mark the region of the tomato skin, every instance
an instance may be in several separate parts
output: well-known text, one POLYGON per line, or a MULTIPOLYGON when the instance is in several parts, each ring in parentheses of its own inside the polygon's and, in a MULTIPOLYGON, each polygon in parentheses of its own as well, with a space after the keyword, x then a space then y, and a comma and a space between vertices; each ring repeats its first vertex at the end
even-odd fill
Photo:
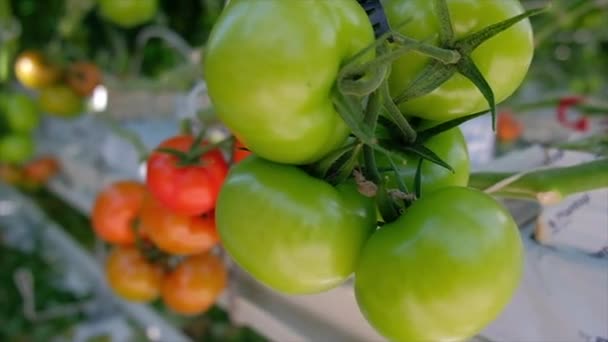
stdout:
MULTIPOLYGON (((219 148, 210 151, 200 158, 201 165, 182 167, 178 166, 178 159, 174 156, 167 153, 156 151, 149 157, 147 164, 147 184, 150 191, 159 202, 171 210, 184 215, 198 215, 208 212, 214 208, 222 184, 228 173, 228 165, 219 148)), ((180 135, 169 139, 161 143, 159 147, 170 148, 184 152, 188 151, 196 139, 190 135, 180 135)))
POLYGON ((39 110, 36 103, 26 95, 18 93, 14 93, 7 96, 7 97, 2 105, 2 109, 7 125, 12 132, 19 133, 30 133, 39 125, 40 119, 39 110))
POLYGON ((20 83, 26 87, 33 89, 40 89, 54 84, 61 78, 61 71, 58 67, 51 65, 41 53, 37 51, 23 51, 16 59, 14 67, 15 76, 20 83))
POLYGON ((120 296, 128 300, 138 302, 148 302, 157 298, 160 293, 163 271, 161 267, 149 263, 141 253, 134 247, 117 247, 111 252, 106 261, 106 276, 109 286, 120 296))
POLYGON ((165 304, 173 311, 182 315, 194 315, 202 313, 212 306, 226 286, 227 280, 227 271, 221 260, 217 256, 208 253, 198 255, 189 257, 179 265, 170 273, 165 276, 162 285, 162 297, 165 304))
POLYGON ((91 95, 96 87, 102 82, 102 74, 96 64, 90 62, 80 61, 70 65, 66 72, 66 83, 76 94, 82 97, 87 97, 91 95))
MULTIPOLYGON (((442 133, 429 139, 424 145, 434 152, 454 169, 454 173, 446 169, 427 160, 423 161, 421 172, 422 173, 421 192, 422 196, 448 186, 467 186, 470 173, 470 163, 468 151, 465 139, 460 129, 456 127, 442 133)), ((393 160, 398 166, 400 177, 411 192, 414 190, 414 183, 416 171, 420 157, 410 153, 399 153, 403 156, 407 163, 402 166, 395 160, 393 160)), ((387 181, 387 187, 390 189, 397 189, 398 185, 393 171, 382 173, 387 181)), ((391 166, 387 158, 382 154, 377 154, 377 164, 379 168, 390 170, 391 166)))
POLYGON ((156 14, 158 10, 158 0, 98 0, 100 15, 118 26, 129 28, 140 25, 152 19, 156 14))
POLYGON ((253 153, 245 148, 247 147, 239 140, 236 140, 233 150, 233 157, 232 162, 237 163, 241 161, 253 153))
POLYGON ((183 255, 201 253, 209 250, 219 242, 219 237, 216 229, 215 218, 213 213, 203 216, 187 216, 175 213, 161 205, 154 199, 147 195, 140 217, 141 226, 147 237, 160 249, 169 253, 183 255))
POLYGON ((360 308, 367 320, 382 334, 390 340, 409 341, 447 341, 466 340, 494 320, 510 300, 520 280, 523 263, 522 245, 517 226, 508 211, 493 198, 477 190, 460 187, 447 187, 417 201, 397 220, 384 226, 371 237, 365 247, 355 274, 355 295, 360 308))
POLYGON ((218 116, 254 153, 272 161, 293 164, 305 164, 319 159, 342 144, 350 132, 332 104, 330 91, 336 80, 340 64, 374 41, 373 30, 365 12, 354 0, 317 1, 285 1, 281 0, 253 1, 235 0, 226 8, 213 29, 205 51, 205 75, 211 99, 218 111, 218 116))
POLYGON ((39 100, 40 108, 45 112, 51 115, 68 118, 77 116, 83 112, 84 108, 84 104, 81 98, 68 87, 63 85, 44 88, 40 91, 39 100))
POLYGON ((0 137, 0 162, 20 164, 26 161, 33 156, 35 149, 34 141, 30 135, 24 134, 11 133, 0 137))
POLYGON ((274 163, 253 155, 234 166, 222 189, 216 210, 216 218, 222 244, 235 261, 262 283, 280 292, 299 294, 319 292, 337 286, 347 278, 353 271, 363 244, 376 227, 374 201, 357 193, 356 185, 349 183, 334 187, 322 180, 314 178, 295 166, 274 163))
MULTIPOLYGON (((532 30, 529 20, 524 20, 480 45, 472 54, 473 60, 494 91, 496 103, 503 101, 517 89, 525 77, 531 62, 534 50, 532 30)), ((400 108, 404 113, 432 120, 444 121, 481 111, 490 108, 480 92, 470 81, 460 74, 456 74, 437 89, 429 94, 401 104, 400 108)), ((487 26, 523 13, 522 5, 516 0, 486 1, 477 0, 473 1, 447 0, 456 39, 477 31, 487 26)), ((424 0, 381 0, 390 24, 406 36, 425 41, 432 37, 437 37, 439 31, 438 20, 433 8, 432 1, 424 0), (403 25, 405 18, 411 18, 410 22, 403 25)), ((392 94, 396 96, 413 80, 427 63, 429 59, 418 54, 407 54, 394 63, 389 80, 392 94)))
POLYGON ((95 232, 100 238, 107 242, 122 245, 129 245, 135 243, 136 239, 133 224, 141 210, 146 192, 145 186, 137 181, 119 181, 111 184, 102 190, 98 195, 94 204, 92 212, 92 225, 95 232))

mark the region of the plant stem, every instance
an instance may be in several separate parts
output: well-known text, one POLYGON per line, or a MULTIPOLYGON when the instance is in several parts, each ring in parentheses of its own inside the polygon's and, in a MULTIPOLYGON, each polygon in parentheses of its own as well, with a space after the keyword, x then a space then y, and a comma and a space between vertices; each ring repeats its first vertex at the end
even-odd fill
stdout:
POLYGON ((403 35, 396 32, 393 36, 394 42, 410 47, 412 50, 425 55, 432 58, 440 61, 445 64, 454 64, 460 61, 461 56, 459 52, 455 50, 448 49, 428 44, 422 43, 416 40, 403 35))
MULTIPOLYGON (((380 111, 383 95, 378 91, 376 91, 370 95, 366 109, 364 120, 365 125, 369 127, 372 132, 375 132, 380 111)), ((366 144, 363 148, 366 175, 368 179, 377 184, 381 181, 381 177, 377 167, 373 146, 366 144)))
POLYGON ((603 188, 608 188, 608 158, 597 160, 567 167, 558 167, 521 173, 487 172, 472 173, 468 186, 487 191, 495 196, 537 200, 542 204, 553 204, 560 201, 565 197, 577 193, 603 188), (496 185, 506 180, 510 180, 496 187, 496 185))

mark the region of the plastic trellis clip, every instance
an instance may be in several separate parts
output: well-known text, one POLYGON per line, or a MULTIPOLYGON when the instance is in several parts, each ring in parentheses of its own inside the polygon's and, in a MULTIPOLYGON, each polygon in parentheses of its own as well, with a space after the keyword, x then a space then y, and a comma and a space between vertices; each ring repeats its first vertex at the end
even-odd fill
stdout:
POLYGON ((379 0, 357 0, 359 4, 363 7, 368 16, 371 23, 376 37, 377 38, 388 32, 390 29, 383 7, 379 0))

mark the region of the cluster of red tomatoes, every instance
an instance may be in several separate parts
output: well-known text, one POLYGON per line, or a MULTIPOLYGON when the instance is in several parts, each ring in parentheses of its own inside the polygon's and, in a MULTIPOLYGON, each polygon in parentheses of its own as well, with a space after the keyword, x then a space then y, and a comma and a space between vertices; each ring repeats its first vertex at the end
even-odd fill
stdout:
MULTIPOLYGON (((507 210, 489 194, 468 187, 469 159, 465 142, 457 126, 466 118, 480 115, 511 95, 523 81, 534 53, 531 26, 519 1, 381 0, 394 40, 374 42, 374 30, 366 13, 356 0, 308 1, 231 1, 214 27, 205 50, 205 73, 209 94, 221 120, 254 154, 233 167, 220 190, 215 213, 221 243, 236 263, 262 283, 278 291, 293 294, 315 293, 335 288, 354 275, 356 300, 364 316, 381 334, 392 340, 419 341, 464 340, 480 331, 501 312, 517 288, 521 274, 523 253, 517 225, 507 210), (399 52, 429 42, 435 44, 420 53, 399 52)), ((163 179, 167 194, 180 184, 166 175, 163 179)), ((164 200, 180 198, 174 193, 164 200)))
MULTIPOLYGON (((227 271, 215 248, 219 241, 216 226, 214 210, 218 194, 230 167, 220 149, 190 135, 178 135, 163 142, 148 158, 146 184, 129 180, 114 182, 99 193, 92 212, 92 224, 97 236, 115 246, 107 259, 106 269, 109 285, 120 295, 128 300, 144 302, 153 300, 160 296, 165 304, 176 313, 192 315, 206 311, 216 300, 226 286, 227 271)), ((237 160, 247 151, 237 150, 232 159, 237 160)))
POLYGON ((17 57, 14 67, 15 76, 22 85, 38 92, 39 109, 46 113, 63 117, 71 117, 81 114, 84 109, 84 101, 92 94, 94 90, 102 81, 102 73, 95 64, 85 61, 79 61, 71 62, 65 66, 53 62, 40 52, 36 51, 24 51, 17 57))

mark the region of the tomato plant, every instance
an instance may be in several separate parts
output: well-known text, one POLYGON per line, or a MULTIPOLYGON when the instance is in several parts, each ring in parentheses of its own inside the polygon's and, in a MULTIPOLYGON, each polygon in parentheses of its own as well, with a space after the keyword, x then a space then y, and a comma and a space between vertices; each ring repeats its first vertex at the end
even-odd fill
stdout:
POLYGON ((158 0, 99 0, 98 5, 101 16, 107 19, 111 22, 120 26, 128 28, 140 25, 152 19, 156 14, 158 10, 158 0))
MULTIPOLYGON (((454 169, 454 173, 441 166, 428 161, 423 161, 421 169, 421 191, 423 195, 437 190, 447 186, 466 186, 469 178, 470 168, 469 157, 466 142, 459 128, 456 127, 441 133, 429 139, 424 145, 431 150, 454 169)), ((421 157, 412 153, 401 153, 403 159, 401 164, 398 164, 399 175, 409 190, 413 191, 415 187, 414 182, 418 164, 421 157)), ((394 172, 391 168, 388 159, 382 154, 378 154, 377 158, 379 167, 387 171, 383 173, 387 180, 387 187, 395 189, 398 188, 394 172)))
POLYGON ((227 272, 221 260, 216 256, 210 253, 205 253, 194 256, 191 256, 186 259, 171 272, 164 277, 162 284, 162 297, 165 304, 174 312, 184 315, 195 315, 205 311, 213 305, 226 286, 227 280, 227 272))
POLYGON ((523 266, 522 247, 517 225, 507 210, 491 197, 477 190, 459 187, 448 187, 423 197, 416 202, 399 219, 382 227, 370 239, 364 248, 355 275, 355 288, 358 304, 367 319, 378 331, 391 340, 420 341, 465 340, 475 334, 496 317, 509 301, 519 282, 523 266))
POLYGON ((169 139, 160 144, 159 148, 150 155, 147 164, 147 186, 156 199, 169 209, 184 215, 200 215, 213 209, 222 184, 228 172, 228 165, 219 149, 215 148, 200 155, 197 150, 204 149, 207 143, 203 142, 199 144, 194 137, 187 135, 181 135, 169 139))
MULTIPOLYGON (((523 81, 531 62, 534 49, 531 26, 528 20, 524 20, 484 42, 471 53, 472 59, 493 90, 496 103, 501 102, 513 93, 523 81)), ((443 121, 488 109, 488 102, 472 82, 461 74, 455 74, 446 82, 430 93, 403 103, 399 106, 404 113, 432 120, 443 121)), ((524 12, 520 2, 516 0, 486 1, 468 1, 448 0, 447 3, 456 40, 491 25, 510 18, 524 12)), ((440 25, 432 0, 382 0, 389 23, 401 33, 409 37, 421 40, 432 38, 437 42, 440 25)), ((419 54, 408 53, 393 64, 390 79, 390 88, 395 96, 404 90, 419 74, 430 59, 419 54)))
POLYGON ((346 0, 324 1, 320 2, 271 0, 267 1, 235 1, 228 6, 214 27, 205 50, 205 74, 211 99, 217 109, 219 118, 256 154, 273 161, 285 163, 302 164, 316 161, 332 150, 340 146, 349 134, 348 128, 333 106, 331 92, 338 75, 339 66, 362 49, 373 42, 373 31, 365 12, 355 1, 346 0))
POLYGON ((216 229, 215 220, 213 213, 201 216, 188 216, 175 213, 161 205, 154 199, 147 196, 140 215, 142 229, 147 238, 151 240, 158 248, 168 253, 184 255, 204 252, 210 249, 218 243, 219 239, 216 229))
POLYGON ((139 302, 147 302, 156 299, 160 293, 163 271, 161 267, 149 263, 141 253, 134 247, 117 247, 111 252, 106 261, 106 265, 105 270, 108 283, 113 290, 119 295, 127 300, 139 302))
POLYGON ((92 210, 92 225, 95 232, 99 237, 105 241, 116 244, 127 245, 132 244, 136 241, 135 226, 135 221, 140 213, 146 191, 144 185, 135 181, 119 181, 109 185, 98 194, 92 210))
POLYGON ((102 74, 99 68, 94 63, 82 61, 78 61, 70 65, 66 71, 66 83, 78 96, 87 97, 91 95, 96 87, 102 82, 102 74))
POLYGON ((20 83, 29 88, 38 89, 52 85, 58 81, 61 76, 61 69, 51 64, 40 52, 34 51, 23 51, 17 58, 14 66, 15 76, 20 83))
POLYGON ((24 162, 31 158, 34 152, 35 148, 33 140, 31 136, 24 134, 11 133, 0 137, 0 162, 11 163, 16 163, 16 164, 24 162))
POLYGON ((11 93, 6 96, 0 105, 0 113, 2 113, 5 121, 10 131, 17 133, 29 133, 35 129, 38 125, 40 120, 39 111, 35 102, 26 95, 17 93, 11 93))
POLYGON ((62 117, 73 117, 81 114, 84 109, 84 104, 80 96, 79 96, 67 86, 59 85, 45 88, 40 91, 39 100, 40 108, 45 112, 51 115, 54 115, 62 117))
POLYGON ((252 155, 233 168, 222 189, 216 210, 216 217, 222 244, 238 264, 259 280, 274 289, 288 293, 310 293, 323 291, 338 285, 353 272, 361 248, 375 227, 375 210, 373 201, 360 195, 354 185, 349 183, 334 187, 322 180, 314 178, 295 166, 273 163, 252 155))

